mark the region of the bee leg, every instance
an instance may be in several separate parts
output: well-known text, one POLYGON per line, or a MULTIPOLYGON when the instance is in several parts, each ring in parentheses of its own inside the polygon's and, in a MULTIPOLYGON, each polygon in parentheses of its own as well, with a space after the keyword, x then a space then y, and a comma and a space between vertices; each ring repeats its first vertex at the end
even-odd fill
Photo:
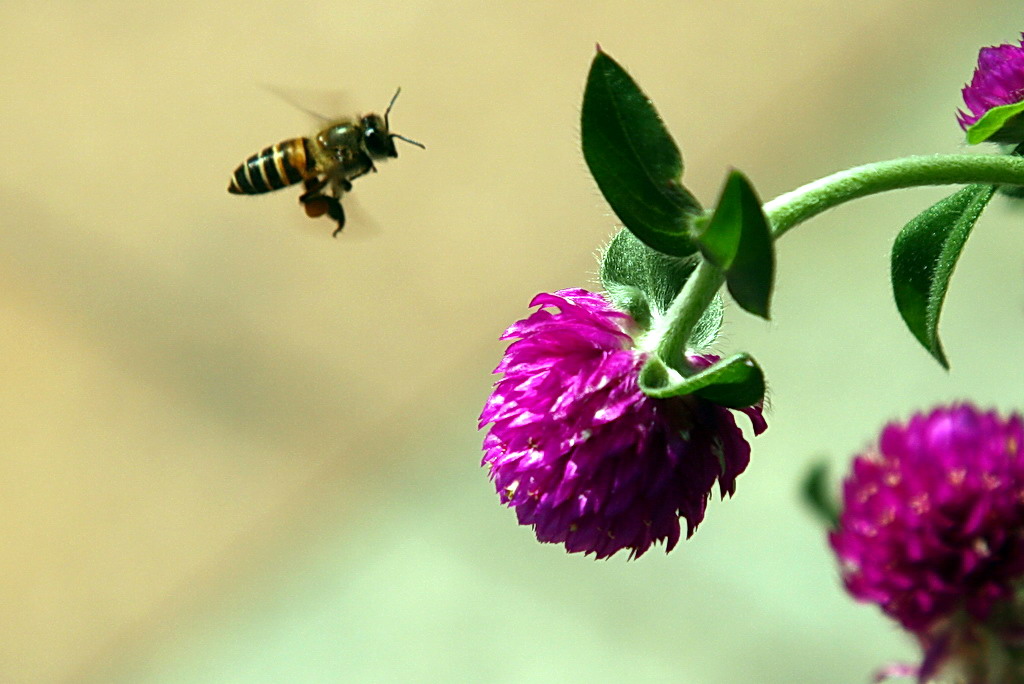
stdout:
POLYGON ((306 192, 299 197, 300 203, 305 204, 319 196, 322 190, 327 185, 327 178, 322 179, 315 177, 306 179, 303 182, 306 192))
POLYGON ((339 199, 335 197, 323 196, 327 203, 327 212, 329 216, 337 222, 337 228, 333 231, 332 236, 336 238, 338 234, 342 231, 346 221, 344 210, 339 199))
POLYGON ((367 173, 372 172, 376 173, 377 169, 371 160, 367 160, 368 167, 354 175, 350 176, 349 180, 353 180, 367 174, 367 173))
POLYGON ((328 179, 311 178, 304 181, 305 192, 299 198, 299 202, 304 206, 305 212, 310 218, 317 218, 326 214, 338 222, 340 216, 339 229, 344 223, 344 215, 336 196, 326 194, 322 191, 328 183, 328 179))
POLYGON ((345 225, 346 219, 340 198, 344 193, 352 189, 351 183, 346 179, 338 179, 331 181, 331 195, 322 192, 329 182, 327 178, 316 177, 304 180, 305 192, 299 197, 299 201, 305 206, 307 215, 313 218, 321 216, 325 213, 337 223, 337 227, 331 235, 336 238, 345 225))
POLYGON ((352 184, 348 179, 342 178, 335 178, 331 180, 330 195, 326 194, 320 196, 320 198, 325 204, 328 215, 337 222, 338 226, 332 234, 333 237, 337 237, 338 233, 343 229, 346 221, 344 210, 340 201, 344 194, 352 189, 352 184))

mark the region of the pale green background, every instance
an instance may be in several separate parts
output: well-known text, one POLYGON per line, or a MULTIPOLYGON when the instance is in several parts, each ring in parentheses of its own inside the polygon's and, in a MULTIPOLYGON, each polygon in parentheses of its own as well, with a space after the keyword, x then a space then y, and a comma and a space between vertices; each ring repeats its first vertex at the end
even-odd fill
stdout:
POLYGON ((964 149, 953 114, 979 46, 1013 40, 1024 24, 1016 2, 575 2, 60 3, 7 1, 0 6, 0 112, 5 142, 0 175, 0 534, 0 681, 5 682, 862 682, 882 663, 915 657, 912 643, 871 607, 854 604, 841 592, 822 532, 796 501, 798 475, 822 455, 841 467, 889 419, 956 397, 1006 409, 1021 406, 1024 306, 1021 216, 999 199, 983 219, 958 268, 942 327, 953 372, 943 373, 903 330, 887 290, 887 248, 897 227, 943 193, 918 190, 860 201, 804 225, 780 242, 778 287, 771 324, 730 308, 722 352, 751 351, 769 374, 772 411, 733 501, 714 502, 699 533, 671 554, 596 562, 536 542, 497 501, 480 463, 475 421, 503 346, 496 338, 538 291, 587 285, 596 269, 593 253, 616 225, 588 176, 578 150, 578 112, 585 74, 597 40, 632 71, 658 105, 687 157, 687 185, 709 203, 730 166, 745 170, 765 199, 840 168, 887 157, 964 149), (424 142, 357 183, 347 234, 333 242, 329 222, 305 219, 291 190, 258 199, 224 192, 233 167, 263 146, 308 131, 308 118, 263 89, 264 84, 290 91, 309 108, 381 109, 397 84, 405 88, 392 117, 396 130, 424 142))

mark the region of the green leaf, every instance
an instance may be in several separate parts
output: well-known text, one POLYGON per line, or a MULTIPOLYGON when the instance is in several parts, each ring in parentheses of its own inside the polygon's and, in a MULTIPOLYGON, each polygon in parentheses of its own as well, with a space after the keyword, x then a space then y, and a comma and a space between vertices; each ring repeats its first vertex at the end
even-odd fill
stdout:
POLYGON ((673 256, 684 257, 694 253, 696 249, 689 235, 689 220, 701 211, 699 203, 680 183, 683 165, 679 150, 663 123, 653 104, 624 69, 605 53, 599 50, 591 65, 584 94, 581 118, 581 133, 583 154, 598 187, 622 223, 642 241, 656 250, 673 256))
POLYGON ((774 278, 774 259, 773 244, 769 223, 761 208, 761 203, 749 180, 739 171, 733 170, 728 177, 713 215, 698 236, 698 244, 701 251, 711 262, 725 271, 728 289, 739 305, 749 312, 767 319, 774 278))
POLYGON ((801 497, 805 503, 817 517, 831 529, 837 529, 840 511, 840 504, 830 482, 828 462, 821 461, 811 466, 807 472, 801 485, 801 497))
POLYGON ((950 278, 969 235, 978 218, 994 194, 996 187, 989 185, 971 185, 940 201, 910 221, 899 233, 894 243, 891 258, 891 277, 895 302, 907 326, 917 339, 944 368, 949 368, 938 334, 938 323, 950 278))
POLYGON ((694 394, 714 403, 730 408, 742 408, 754 405, 763 400, 765 387, 762 371, 748 354, 742 353, 719 361, 686 377, 670 369, 657 357, 651 356, 639 373, 639 386, 644 393, 655 398, 666 398, 694 394))
POLYGON ((1024 137, 1024 105, 1024 101, 991 108, 974 124, 966 130, 968 144, 977 144, 983 142, 1019 143, 1024 137))

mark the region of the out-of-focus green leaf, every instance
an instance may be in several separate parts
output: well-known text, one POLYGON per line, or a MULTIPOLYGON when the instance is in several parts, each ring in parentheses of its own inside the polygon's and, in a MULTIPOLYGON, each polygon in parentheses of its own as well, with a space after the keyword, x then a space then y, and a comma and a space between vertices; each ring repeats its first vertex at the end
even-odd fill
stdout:
POLYGON ((819 520, 826 524, 831 529, 836 529, 838 525, 840 506, 831 484, 829 476, 829 467, 827 462, 821 461, 812 465, 805 475, 801 485, 801 498, 819 520))

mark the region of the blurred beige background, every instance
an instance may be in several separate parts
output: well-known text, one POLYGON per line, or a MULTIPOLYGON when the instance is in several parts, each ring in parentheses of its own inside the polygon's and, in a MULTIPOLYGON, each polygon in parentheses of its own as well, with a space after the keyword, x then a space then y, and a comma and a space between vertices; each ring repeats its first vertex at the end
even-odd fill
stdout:
POLYGON ((731 165, 744 169, 766 199, 834 170, 877 159, 963 148, 953 114, 979 46, 1013 40, 1024 26, 1015 2, 589 2, 585 3, 395 2, 382 3, 7 2, 0 5, 0 113, 6 144, 0 179, 0 449, 0 682, 859 682, 884 662, 915 657, 910 642, 870 607, 855 605, 840 591, 824 536, 795 498, 798 475, 818 456, 841 466, 890 418, 962 396, 1006 409, 1021 406, 1024 299, 1021 218, 1000 201, 983 220, 957 271, 942 330, 954 370, 944 374, 903 330, 887 290, 887 248, 895 229, 943 192, 923 190, 860 201, 803 226, 780 243, 778 292, 770 325, 730 308, 722 351, 752 351, 770 376, 773 411, 733 501, 715 502, 698 534, 671 554, 597 562, 538 544, 498 502, 480 464, 475 421, 503 346, 496 338, 539 291, 589 284, 596 268, 593 252, 616 227, 578 153, 578 105, 596 40, 631 71, 658 105, 685 152, 689 187, 707 203, 731 165), (395 130, 424 142, 356 184, 346 233, 332 241, 330 222, 304 218, 292 189, 254 199, 225 192, 233 167, 265 145, 309 132, 309 118, 262 88, 265 83, 298 93, 312 109, 381 110, 398 84, 405 89, 391 117, 395 130))

